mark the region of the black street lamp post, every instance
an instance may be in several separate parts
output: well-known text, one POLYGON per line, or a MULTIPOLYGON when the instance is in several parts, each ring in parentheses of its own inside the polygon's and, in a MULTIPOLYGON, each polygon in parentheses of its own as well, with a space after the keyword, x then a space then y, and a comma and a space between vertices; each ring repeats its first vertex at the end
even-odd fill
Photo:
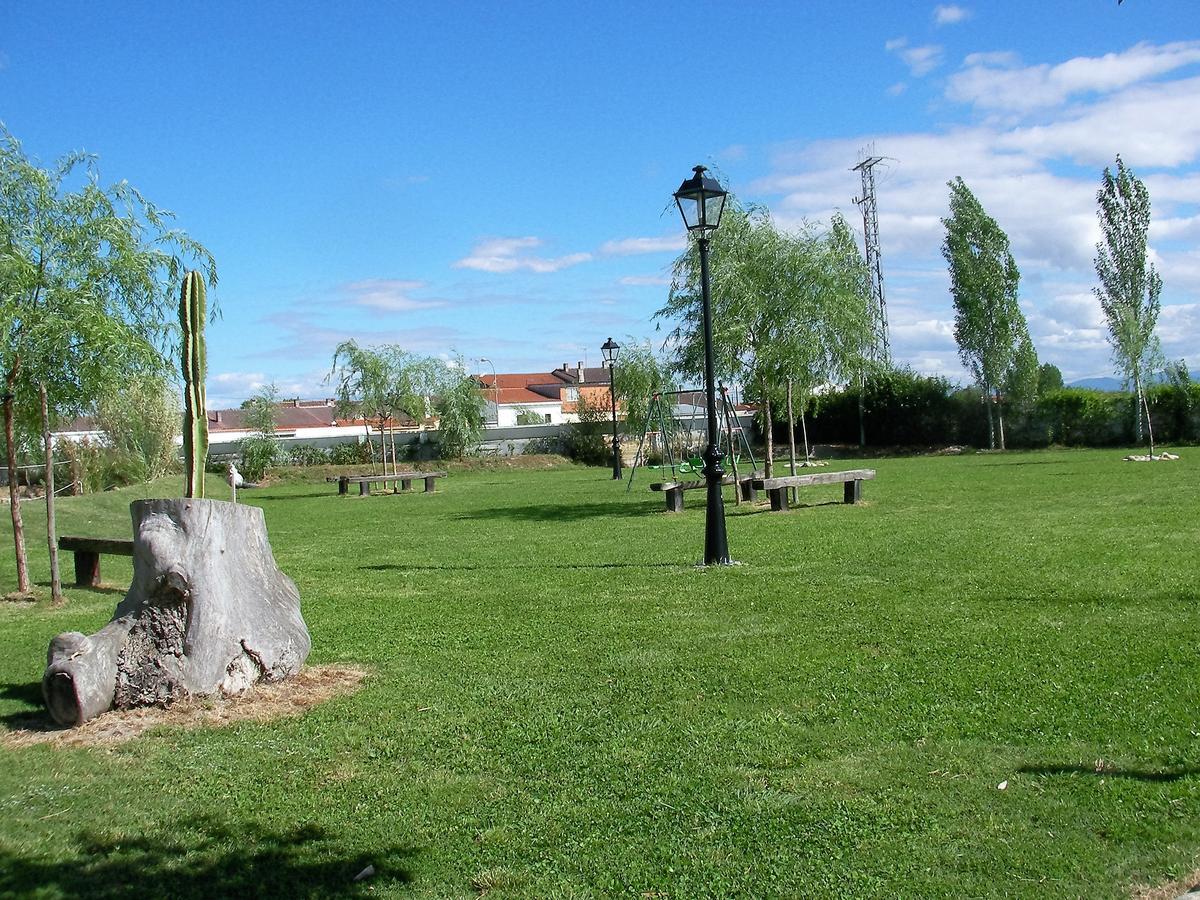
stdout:
POLYGON ((715 179, 707 175, 705 167, 696 165, 693 177, 684 181, 674 195, 688 231, 696 233, 701 265, 701 276, 708 443, 703 455, 707 494, 704 566, 732 564, 728 548, 722 490, 724 472, 722 465, 723 455, 718 446, 718 434, 709 271, 709 234, 718 228, 727 194, 715 179))
POLYGON ((604 360, 608 363, 610 374, 610 393, 612 412, 613 435, 612 439, 613 461, 613 479, 618 480, 622 479, 620 449, 618 433, 618 425, 615 394, 615 367, 620 347, 610 336, 601 348, 604 360))

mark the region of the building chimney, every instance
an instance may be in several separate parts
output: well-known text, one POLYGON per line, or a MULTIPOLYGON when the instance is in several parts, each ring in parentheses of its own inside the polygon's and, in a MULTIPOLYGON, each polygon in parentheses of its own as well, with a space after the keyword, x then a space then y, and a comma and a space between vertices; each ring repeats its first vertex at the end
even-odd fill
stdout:
POLYGON ((578 361, 577 365, 578 371, 578 380, 581 384, 585 380, 584 367, 583 361, 578 361))
POLYGON ((563 362, 561 366, 561 370, 565 373, 569 372, 569 365, 567 362, 563 362))

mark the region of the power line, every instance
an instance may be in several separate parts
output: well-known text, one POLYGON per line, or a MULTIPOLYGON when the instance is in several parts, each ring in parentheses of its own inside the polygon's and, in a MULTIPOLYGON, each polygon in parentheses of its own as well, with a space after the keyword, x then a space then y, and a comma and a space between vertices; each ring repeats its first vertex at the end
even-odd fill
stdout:
POLYGON ((877 338, 874 348, 876 359, 889 367, 891 362, 889 330, 880 255, 874 167, 883 161, 883 157, 868 156, 851 170, 860 172, 862 185, 860 197, 854 198, 853 202, 861 208, 863 217, 865 256, 869 274, 872 311, 877 338))

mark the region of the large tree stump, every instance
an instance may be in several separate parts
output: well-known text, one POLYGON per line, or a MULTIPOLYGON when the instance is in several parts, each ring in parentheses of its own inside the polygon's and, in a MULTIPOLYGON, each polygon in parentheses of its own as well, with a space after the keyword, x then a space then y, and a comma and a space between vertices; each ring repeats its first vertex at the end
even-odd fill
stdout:
POLYGON ((131 506, 134 530, 134 575, 132 585, 107 626, 89 637, 75 631, 58 635, 50 644, 42 690, 52 718, 64 725, 80 724, 108 709, 165 704, 188 695, 237 694, 260 680, 275 681, 299 672, 311 647, 294 582, 277 568, 269 542, 261 508, 203 499, 134 501, 131 506))

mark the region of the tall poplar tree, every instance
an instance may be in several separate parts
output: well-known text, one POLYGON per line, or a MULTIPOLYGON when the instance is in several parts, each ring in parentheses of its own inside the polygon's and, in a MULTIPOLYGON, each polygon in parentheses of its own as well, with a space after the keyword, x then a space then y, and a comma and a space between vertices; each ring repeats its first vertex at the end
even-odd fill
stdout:
POLYGON ((1029 340, 1027 324, 1018 304, 1019 272, 1011 252, 1007 235, 988 214, 960 177, 950 181, 950 216, 941 220, 947 231, 941 252, 949 265, 951 291, 955 309, 955 335, 961 360, 983 391, 988 417, 990 447, 1005 449, 1004 425, 999 393, 1019 357, 1022 345, 1029 340))
POLYGON ((1118 155, 1115 174, 1107 167, 1103 170, 1102 184, 1097 196, 1102 240, 1097 246, 1095 264, 1100 286, 1093 289, 1105 315, 1115 362, 1134 390, 1136 407, 1136 433, 1140 442, 1143 411, 1152 456, 1154 444, 1150 412, 1144 389, 1146 376, 1162 363, 1161 349, 1155 330, 1160 308, 1161 278, 1147 258, 1147 238, 1151 214, 1150 196, 1143 183, 1129 170, 1118 155))

